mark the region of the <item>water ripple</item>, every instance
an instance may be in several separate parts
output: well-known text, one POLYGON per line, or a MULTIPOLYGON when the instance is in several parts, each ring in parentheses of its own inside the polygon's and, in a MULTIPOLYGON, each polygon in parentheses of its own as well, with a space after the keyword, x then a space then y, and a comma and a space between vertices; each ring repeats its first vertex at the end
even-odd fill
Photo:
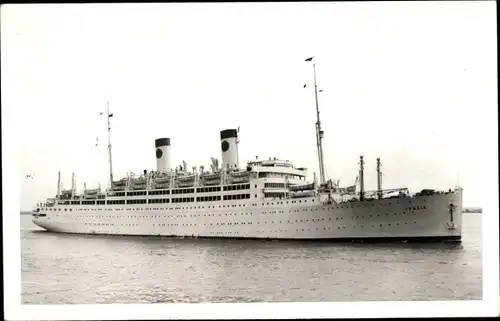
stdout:
POLYGON ((22 268, 22 303, 37 304, 149 303, 251 302, 322 301, 433 300, 482 299, 482 265, 480 215, 464 215, 464 237, 461 245, 439 244, 349 244, 302 242, 275 242, 248 240, 184 239, 149 237, 121 237, 57 234, 31 230, 30 221, 21 222, 22 268))

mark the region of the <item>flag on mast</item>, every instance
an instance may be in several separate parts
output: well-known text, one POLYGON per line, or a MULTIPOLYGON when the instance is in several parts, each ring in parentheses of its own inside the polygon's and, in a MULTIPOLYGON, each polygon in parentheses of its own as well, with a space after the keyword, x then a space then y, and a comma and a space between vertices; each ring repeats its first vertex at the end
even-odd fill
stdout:
POLYGON ((310 61, 313 61, 311 60, 315 57, 311 57, 304 60, 307 62, 310 61))

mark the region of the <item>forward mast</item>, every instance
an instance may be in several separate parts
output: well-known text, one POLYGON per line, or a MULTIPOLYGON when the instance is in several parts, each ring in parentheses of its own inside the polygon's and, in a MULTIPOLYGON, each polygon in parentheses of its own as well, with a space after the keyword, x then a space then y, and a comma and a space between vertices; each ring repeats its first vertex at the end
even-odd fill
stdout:
POLYGON ((324 137, 324 132, 321 127, 320 113, 319 109, 318 96, 318 90, 317 86, 316 75, 315 61, 314 56, 304 60, 307 62, 312 62, 313 70, 314 82, 315 102, 317 118, 316 125, 315 123, 316 131, 317 148, 320 178, 320 185, 323 185, 326 181, 323 150, 322 141, 324 137))
POLYGON ((109 169, 110 181, 109 185, 111 189, 113 186, 113 179, 112 160, 112 149, 111 138, 110 131, 111 133, 110 117, 114 116, 112 115, 114 114, 110 114, 109 109, 109 101, 107 101, 107 116, 108 142, 109 162, 109 169))

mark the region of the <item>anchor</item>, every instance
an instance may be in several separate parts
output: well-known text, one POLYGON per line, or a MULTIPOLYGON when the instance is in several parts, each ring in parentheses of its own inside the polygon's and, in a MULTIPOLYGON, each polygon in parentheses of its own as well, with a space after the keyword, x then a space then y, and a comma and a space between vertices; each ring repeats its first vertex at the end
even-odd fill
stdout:
POLYGON ((456 227, 453 216, 456 206, 451 200, 449 204, 450 222, 447 223, 448 229, 455 229, 456 227))

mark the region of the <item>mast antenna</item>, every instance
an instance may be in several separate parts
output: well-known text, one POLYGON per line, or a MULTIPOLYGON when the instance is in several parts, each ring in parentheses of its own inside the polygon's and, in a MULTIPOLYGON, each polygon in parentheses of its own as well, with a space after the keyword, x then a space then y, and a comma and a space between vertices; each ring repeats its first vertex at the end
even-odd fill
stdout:
POLYGON ((321 128, 320 114, 318 100, 318 92, 316 78, 316 73, 314 56, 304 60, 307 62, 312 62, 313 64, 314 81, 315 99, 316 110, 317 116, 316 129, 317 147, 319 167, 320 177, 320 184, 324 184, 326 180, 325 177, 324 158, 322 142, 324 136, 324 132, 321 128))
POLYGON ((113 181, 112 159, 112 148, 110 132, 111 132, 110 118, 113 117, 113 114, 110 114, 109 109, 109 101, 107 101, 107 115, 108 135, 108 141, 109 161, 109 169, 110 181, 110 185, 108 186, 112 187, 113 181))

